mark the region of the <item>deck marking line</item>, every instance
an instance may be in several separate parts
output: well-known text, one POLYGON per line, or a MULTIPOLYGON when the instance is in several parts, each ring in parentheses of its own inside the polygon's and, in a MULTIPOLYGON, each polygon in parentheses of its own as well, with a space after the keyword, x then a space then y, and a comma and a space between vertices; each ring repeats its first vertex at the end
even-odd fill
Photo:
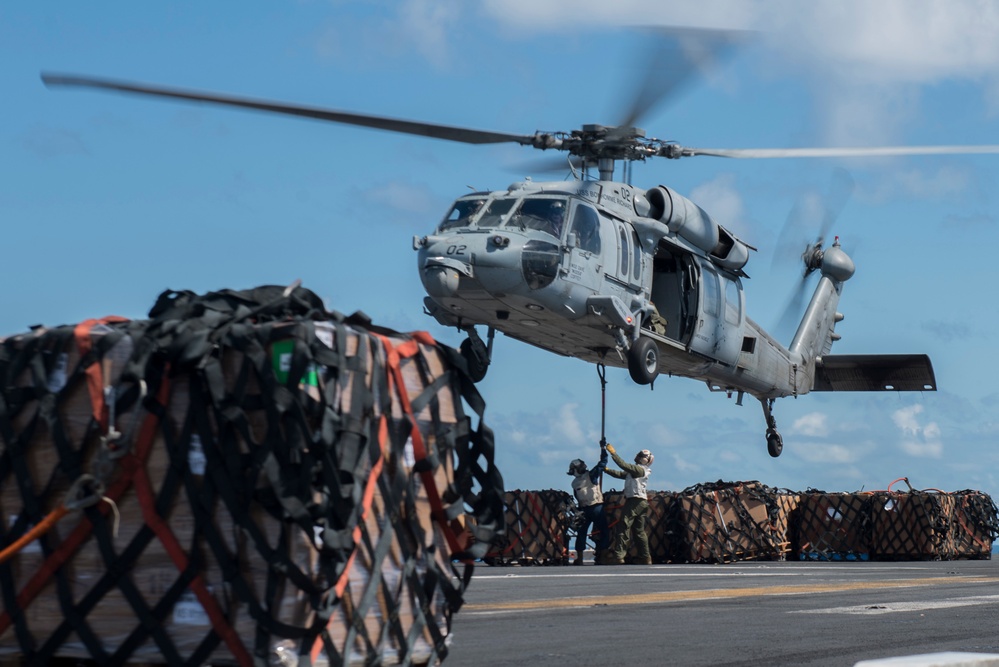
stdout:
POLYGON ((463 612, 486 612, 548 610, 556 608, 633 605, 768 596, 816 594, 857 590, 875 590, 934 586, 959 582, 976 584, 999 582, 999 577, 961 577, 949 576, 943 577, 890 580, 875 582, 854 582, 814 585, 810 584, 678 591, 622 595, 589 596, 490 603, 466 604, 461 608, 463 612))

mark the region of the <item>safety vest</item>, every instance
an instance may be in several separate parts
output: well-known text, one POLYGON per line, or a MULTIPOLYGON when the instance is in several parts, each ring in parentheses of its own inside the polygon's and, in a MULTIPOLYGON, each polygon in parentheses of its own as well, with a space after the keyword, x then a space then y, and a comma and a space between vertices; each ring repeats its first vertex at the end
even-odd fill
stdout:
POLYGON ((573 492, 580 507, 588 507, 594 505, 603 503, 603 495, 599 485, 593 483, 590 476, 591 472, 587 471, 580 474, 576 474, 572 482, 573 492))
POLYGON ((648 480, 651 470, 649 466, 639 464, 645 471, 645 475, 639 478, 636 478, 629 475, 624 481, 624 494, 625 498, 630 498, 634 497, 647 499, 647 492, 648 480))

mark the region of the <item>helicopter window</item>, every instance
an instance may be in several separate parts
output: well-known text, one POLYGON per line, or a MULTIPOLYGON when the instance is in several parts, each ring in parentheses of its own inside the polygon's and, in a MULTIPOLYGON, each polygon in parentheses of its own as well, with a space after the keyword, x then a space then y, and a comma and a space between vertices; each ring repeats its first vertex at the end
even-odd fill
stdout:
POLYGON ((522 255, 522 269, 529 288, 533 290, 542 288, 550 285, 558 274, 561 257, 559 246, 541 240, 531 239, 525 243, 522 255))
POLYGON ((563 222, 567 204, 565 199, 547 199, 528 198, 524 200, 509 224, 519 227, 524 230, 531 229, 545 232, 557 238, 561 237, 563 222))
POLYGON ((632 235, 633 265, 632 268, 632 278, 637 282, 641 277, 641 246, 637 234, 633 230, 632 235))
POLYGON ((478 220, 477 227, 496 227, 500 225, 504 217, 510 212, 517 200, 515 199, 495 199, 488 203, 484 211, 478 220))
POLYGON ((719 303, 720 299, 718 277, 714 272, 707 270, 702 272, 703 296, 703 310, 708 315, 719 316, 719 303))
POLYGON ((589 206, 577 205, 573 217, 571 231, 576 234, 577 247, 581 250, 595 254, 600 254, 599 219, 597 212, 589 206))
POLYGON ((624 227, 619 227, 620 260, 620 275, 626 278, 629 272, 629 254, 628 241, 624 227))
POLYGON ((726 321, 731 324, 737 325, 740 323, 741 315, 739 292, 737 285, 733 280, 725 280, 726 286, 726 321))
POLYGON ((474 199, 469 199, 459 200, 454 203, 449 213, 439 227, 439 231, 444 231, 449 229, 468 226, 474 216, 482 206, 485 201, 482 197, 474 199))

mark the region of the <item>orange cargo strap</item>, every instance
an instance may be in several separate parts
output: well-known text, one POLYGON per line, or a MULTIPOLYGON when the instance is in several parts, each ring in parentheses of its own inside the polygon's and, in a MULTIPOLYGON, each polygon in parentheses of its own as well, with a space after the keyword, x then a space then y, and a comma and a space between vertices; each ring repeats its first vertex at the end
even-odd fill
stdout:
MULTIPOLYGON (((129 454, 122 459, 122 467, 135 477, 135 488, 144 519, 160 540, 177 569, 182 572, 188 568, 188 556, 174 534, 156 511, 155 498, 148 475, 139 457, 129 454)), ((253 660, 217 602, 206 586, 203 576, 199 573, 195 576, 189 585, 211 622, 212 627, 224 641, 240 665, 247 667, 253 666, 253 660)))
POLYGON ((69 511, 65 505, 60 505, 53 510, 40 522, 20 538, 3 550, 0 554, 0 563, 5 562, 16 554, 27 545, 45 533, 63 517, 69 511))
MULTIPOLYGON (((434 339, 426 332, 415 332, 409 340, 395 347, 386 336, 375 334, 382 342, 386 352, 390 381, 394 386, 405 414, 409 418, 411 426, 410 434, 412 441, 415 460, 419 463, 426 462, 428 455, 407 391, 400 364, 400 359, 412 357, 419 353, 419 344, 436 345, 434 339)), ((423 468, 420 474, 430 502, 433 516, 440 526, 451 549, 452 555, 465 551, 468 544, 468 537, 462 524, 456 519, 446 520, 443 504, 432 471, 423 468)))
POLYGON ((372 466, 365 485, 362 500, 362 510, 357 523, 354 527, 352 533, 355 545, 342 572, 339 576, 334 588, 337 598, 342 597, 349 580, 349 573, 352 568, 357 552, 356 545, 362 541, 362 527, 367 517, 372 505, 375 490, 384 465, 386 444, 388 437, 387 421, 384 415, 379 420, 378 436, 381 454, 372 466))
MULTIPOLYGON (((387 418, 383 415, 379 420, 378 437, 380 448, 380 455, 372 466, 365 484, 362 500, 362 510, 352 532, 354 546, 348 559, 334 586, 334 591, 337 598, 342 598, 350 579, 350 573, 356 560, 357 546, 363 539, 363 526, 373 503, 374 493, 384 465, 388 439, 387 418)), ((317 664, 319 660, 320 654, 324 647, 324 639, 319 635, 313 644, 310 652, 312 663, 317 664)), ((333 628, 339 620, 334 617, 328 622, 328 628, 333 628)))
MULTIPOLYGON (((109 425, 107 408, 104 397, 104 383, 103 370, 100 362, 95 360, 86 369, 87 385, 95 421, 100 425, 102 430, 106 430, 109 425)), ((128 322, 127 318, 116 316, 108 316, 98 319, 89 319, 75 326, 74 335, 81 358, 85 358, 92 350, 92 345, 90 333, 95 326, 103 324, 128 322)))

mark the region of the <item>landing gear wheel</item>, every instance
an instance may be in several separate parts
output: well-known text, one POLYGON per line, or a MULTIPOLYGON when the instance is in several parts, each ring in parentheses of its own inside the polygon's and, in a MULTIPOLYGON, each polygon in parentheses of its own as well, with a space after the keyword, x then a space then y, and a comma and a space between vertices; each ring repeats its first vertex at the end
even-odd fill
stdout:
POLYGON ((768 429, 766 435, 768 450, 771 457, 779 457, 782 452, 783 444, 781 435, 775 429, 768 429))
POLYGON ((633 344, 628 353, 628 365, 630 374, 634 382, 638 384, 651 384, 659 374, 659 350, 657 344, 652 339, 645 337, 639 337, 633 344))
POLYGON ((478 383, 485 377, 489 364, 488 354, 484 344, 479 338, 474 339, 468 338, 460 343, 459 351, 466 362, 469 376, 473 383, 478 383))

